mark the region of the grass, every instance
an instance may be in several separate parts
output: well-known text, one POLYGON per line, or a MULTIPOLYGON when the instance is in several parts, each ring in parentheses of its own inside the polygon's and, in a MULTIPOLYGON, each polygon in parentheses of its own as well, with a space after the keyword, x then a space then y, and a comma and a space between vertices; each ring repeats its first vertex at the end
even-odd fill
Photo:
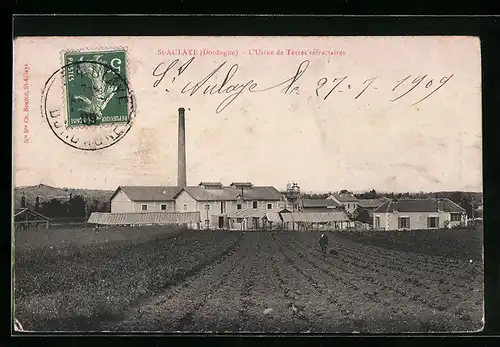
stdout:
POLYGON ((142 242, 174 233, 179 233, 186 229, 161 227, 111 227, 109 228, 100 228, 97 232, 90 228, 45 229, 21 231, 16 232, 14 246, 16 247, 16 251, 21 252, 29 251, 37 249, 63 249, 67 247, 79 247, 106 243, 121 242, 142 242))
MULTIPOLYGON (((15 259, 16 263, 16 273, 15 286, 16 317, 27 327, 71 330, 78 329, 92 329, 102 319, 118 319, 125 309, 138 300, 156 295, 167 287, 181 280, 223 253, 238 239, 238 234, 186 231, 162 228, 146 228, 139 231, 131 229, 99 231, 100 237, 88 230, 71 240, 66 231, 58 235, 49 232, 50 237, 34 237, 35 240, 55 240, 56 246, 45 247, 22 244, 16 247, 15 259)), ((17 237, 16 244, 21 241, 17 237)))

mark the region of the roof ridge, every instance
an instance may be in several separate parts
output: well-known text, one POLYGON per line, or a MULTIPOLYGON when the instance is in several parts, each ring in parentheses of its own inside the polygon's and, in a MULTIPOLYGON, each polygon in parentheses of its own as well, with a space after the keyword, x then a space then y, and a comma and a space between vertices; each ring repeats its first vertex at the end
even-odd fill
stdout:
POLYGON ((466 209, 461 206, 450 199, 448 198, 444 198, 444 200, 446 200, 450 202, 459 208, 464 211, 466 211, 466 209))

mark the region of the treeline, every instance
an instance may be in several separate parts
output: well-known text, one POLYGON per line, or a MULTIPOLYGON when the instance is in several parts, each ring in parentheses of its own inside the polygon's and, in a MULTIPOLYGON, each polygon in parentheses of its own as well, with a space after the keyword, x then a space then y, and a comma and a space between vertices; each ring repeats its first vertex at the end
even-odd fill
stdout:
POLYGON ((23 194, 21 198, 21 208, 28 207, 33 209, 37 212, 50 218, 73 219, 85 219, 93 212, 109 212, 110 210, 109 202, 106 202, 94 199, 89 201, 80 195, 70 195, 69 199, 63 199, 53 198, 47 201, 42 201, 37 195, 35 201, 28 201, 23 194))

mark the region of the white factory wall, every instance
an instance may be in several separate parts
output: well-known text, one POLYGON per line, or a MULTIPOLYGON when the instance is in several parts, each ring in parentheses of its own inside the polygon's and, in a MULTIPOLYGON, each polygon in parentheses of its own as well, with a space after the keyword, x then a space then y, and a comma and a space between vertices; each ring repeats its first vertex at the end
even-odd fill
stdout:
POLYGON ((112 198, 111 203, 111 213, 132 213, 165 212, 174 212, 174 201, 155 201, 137 202, 131 201, 127 195, 121 190, 112 198), (166 205, 166 209, 162 210, 161 205, 166 205), (146 204, 146 211, 141 207, 146 204))

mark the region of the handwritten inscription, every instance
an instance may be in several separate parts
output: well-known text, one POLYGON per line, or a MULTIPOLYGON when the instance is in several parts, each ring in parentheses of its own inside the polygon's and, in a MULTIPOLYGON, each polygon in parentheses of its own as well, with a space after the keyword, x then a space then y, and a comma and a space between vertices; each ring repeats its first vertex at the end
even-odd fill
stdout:
MULTIPOLYGON (((253 79, 245 80, 236 82, 236 75, 239 68, 238 64, 230 65, 225 61, 196 82, 191 81, 186 83, 180 90, 181 94, 192 96, 196 94, 211 95, 221 95, 226 96, 216 109, 216 113, 220 113, 236 100, 240 96, 245 92, 256 93, 277 90, 286 95, 299 95, 303 89, 307 93, 313 93, 319 98, 326 100, 332 97, 332 92, 351 92, 352 100, 359 100, 369 91, 376 91, 380 89, 376 84, 381 80, 381 76, 368 76, 362 80, 354 80, 348 76, 324 76, 318 79, 315 87, 302 87, 301 82, 311 63, 309 60, 303 60, 289 78, 274 85, 262 87, 253 79), (216 74, 224 74, 223 83, 212 83, 216 74)), ((394 102, 411 97, 416 100, 409 106, 417 105, 430 97, 450 81, 455 74, 451 74, 434 77, 427 74, 419 75, 408 74, 392 82, 390 91, 395 95, 389 102, 394 102)), ((153 85, 154 89, 162 86, 166 92, 171 92, 165 84, 169 81, 174 85, 176 79, 188 70, 193 64, 195 57, 191 57, 188 61, 182 62, 177 58, 168 64, 161 62, 153 70, 152 75, 154 78, 153 85)))

